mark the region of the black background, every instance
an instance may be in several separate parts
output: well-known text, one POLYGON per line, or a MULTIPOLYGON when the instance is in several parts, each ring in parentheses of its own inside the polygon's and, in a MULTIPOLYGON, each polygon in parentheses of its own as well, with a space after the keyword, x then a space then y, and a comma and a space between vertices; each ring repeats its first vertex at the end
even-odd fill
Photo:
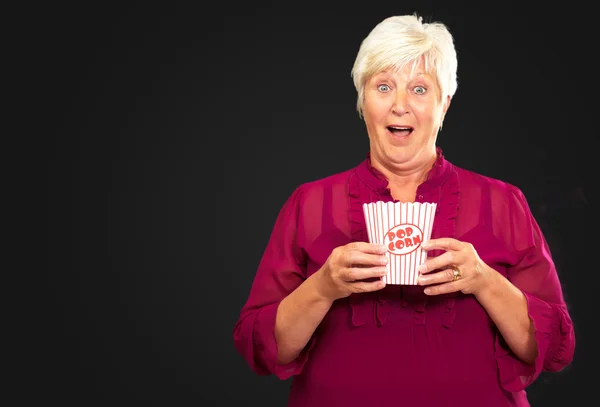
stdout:
POLYGON ((97 2, 50 4, 33 7, 20 32, 35 41, 25 52, 33 56, 39 113, 33 120, 43 128, 38 145, 47 164, 41 173, 48 201, 43 211, 47 228, 47 278, 41 280, 46 298, 34 307, 36 335, 27 339, 31 360, 22 379, 29 387, 19 398, 26 406, 35 401, 56 401, 62 406, 221 406, 247 402, 263 406, 284 406, 289 382, 254 375, 233 348, 232 331, 279 208, 297 185, 355 166, 367 154, 367 133, 355 110, 356 94, 349 74, 362 38, 384 17, 415 12, 447 24, 455 38, 459 62, 459 86, 438 141, 448 159, 456 165, 511 182, 523 190, 551 245, 575 324, 578 342, 574 363, 560 374, 544 374, 528 390, 532 406, 560 406, 579 396, 595 398, 594 381, 598 355, 593 337, 597 267, 585 266, 591 252, 592 211, 596 203, 591 177, 598 160, 591 143, 598 136, 598 86, 595 65, 589 60, 597 48, 592 17, 582 2, 569 2, 553 8, 500 1, 477 9, 460 2, 368 2, 359 3, 231 2, 215 5, 195 3, 122 3, 116 7, 97 2))

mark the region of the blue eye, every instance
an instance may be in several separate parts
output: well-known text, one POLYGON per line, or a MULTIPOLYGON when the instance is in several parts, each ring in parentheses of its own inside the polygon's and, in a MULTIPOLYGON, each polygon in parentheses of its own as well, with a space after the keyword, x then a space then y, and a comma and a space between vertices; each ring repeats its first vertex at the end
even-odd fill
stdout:
POLYGON ((378 85, 378 90, 382 92, 388 92, 390 89, 388 85, 378 85))
POLYGON ((422 86, 416 86, 414 89, 415 93, 421 95, 426 93, 426 88, 422 86))

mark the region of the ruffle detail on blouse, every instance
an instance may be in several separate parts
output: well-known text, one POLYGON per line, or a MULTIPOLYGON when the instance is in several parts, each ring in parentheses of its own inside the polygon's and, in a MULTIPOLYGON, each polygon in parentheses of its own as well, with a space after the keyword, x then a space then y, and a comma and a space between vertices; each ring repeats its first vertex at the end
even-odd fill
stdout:
MULTIPOLYGON (((438 204, 439 213, 437 211, 431 238, 439 238, 443 237, 456 238, 456 218, 458 214, 460 191, 460 187, 458 179, 458 175, 454 168, 450 168, 447 172, 448 173, 446 181, 441 187, 440 200, 438 204)), ((455 317, 455 305, 458 292, 448 294, 445 302, 441 321, 443 326, 448 329, 452 327, 455 317)), ((432 257, 440 255, 444 252, 437 250, 431 252, 432 257)))
POLYGON ((368 242, 368 236, 364 216, 363 203, 361 200, 361 187, 360 182, 357 178, 356 174, 352 172, 348 181, 349 211, 348 213, 350 225, 351 238, 353 242, 360 241, 368 242))
MULTIPOLYGON (((360 241, 368 242, 368 236, 366 228, 366 224, 364 219, 363 204, 360 199, 361 195, 361 184, 354 171, 352 172, 348 181, 349 211, 348 213, 351 233, 351 239, 353 242, 360 241)), ((363 326, 372 315, 367 296, 359 294, 352 294, 348 297, 351 309, 351 322, 356 327, 363 326)), ((366 191, 370 195, 369 191, 366 191)))
MULTIPOLYGON (((429 173, 428 178, 420 188, 427 197, 424 201, 437 203, 436 216, 431 238, 446 237, 454 238, 456 234, 456 218, 458 213, 459 197, 460 193, 458 175, 453 166, 444 159, 441 149, 437 149, 438 158, 429 173)), ((363 203, 379 201, 387 202, 394 201, 388 186, 388 180, 370 164, 370 154, 351 174, 348 179, 349 215, 350 231, 352 241, 369 241, 364 218, 363 203)), ((379 324, 385 323, 387 319, 384 312, 379 313, 377 308, 384 305, 376 302, 374 311, 371 296, 360 294, 353 294, 349 296, 352 318, 352 324, 357 327, 364 325, 375 314, 379 324)), ((427 296, 423 295, 411 296, 411 307, 413 311, 413 322, 418 325, 425 325, 427 296)), ((454 307, 456 294, 452 294, 447 296, 442 323, 447 329, 452 326, 455 315, 454 307)), ((436 256, 443 253, 438 251, 430 254, 436 256)))
POLYGON ((558 371, 568 365, 572 359, 574 347, 573 337, 568 337, 572 331, 570 327, 571 322, 563 310, 547 303, 527 293, 524 293, 528 304, 528 316, 533 321, 534 329, 534 336, 537 343, 538 353, 534 363, 530 365, 518 359, 510 349, 499 331, 496 332, 495 353, 501 386, 507 391, 516 392, 523 390, 535 381, 542 371, 558 371))
POLYGON ((426 319, 426 307, 428 299, 427 295, 423 293, 424 287, 420 286, 404 286, 402 291, 404 299, 409 300, 410 305, 413 312, 412 321, 414 325, 425 325, 426 319))
POLYGON ((455 169, 451 167, 448 171, 446 182, 442 186, 434 226, 432 233, 432 238, 445 237, 455 238, 456 234, 456 219, 458 212, 460 193, 460 187, 458 179, 458 175, 455 169))

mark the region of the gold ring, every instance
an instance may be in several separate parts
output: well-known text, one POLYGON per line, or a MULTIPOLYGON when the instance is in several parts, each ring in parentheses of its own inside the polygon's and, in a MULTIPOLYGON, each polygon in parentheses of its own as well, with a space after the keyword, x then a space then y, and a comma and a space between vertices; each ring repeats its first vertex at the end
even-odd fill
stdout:
POLYGON ((453 268, 453 281, 459 280, 461 278, 462 274, 462 273, 457 267, 453 268))

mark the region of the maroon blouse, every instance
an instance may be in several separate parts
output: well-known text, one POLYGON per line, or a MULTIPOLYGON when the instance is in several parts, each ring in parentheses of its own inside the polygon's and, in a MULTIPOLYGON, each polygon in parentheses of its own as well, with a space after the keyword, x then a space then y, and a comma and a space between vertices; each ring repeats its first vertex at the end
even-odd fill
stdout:
MULTIPOLYGON (((538 356, 534 365, 525 365, 511 352, 484 309, 473 296, 460 293, 428 297, 421 286, 387 286, 381 291, 353 295, 335 302, 299 357, 287 365, 277 365, 277 346, 274 335, 275 316, 280 301, 320 268, 334 248, 355 241, 368 241, 362 206, 366 202, 393 200, 383 175, 371 167, 369 156, 356 168, 298 186, 281 209, 258 269, 249 295, 234 329, 234 346, 258 375, 274 374, 282 380, 293 377, 287 407, 418 406, 422 407, 455 406, 470 407, 529 406, 524 389, 543 371, 559 371, 572 361, 575 344, 573 324, 564 301, 561 287, 547 243, 521 191, 513 185, 456 167, 446 160, 438 147, 438 158, 427 179, 417 190, 416 201, 438 203, 431 238, 450 237, 472 243, 483 261, 507 278, 525 294, 538 346, 538 356)), ((438 251, 428 254, 433 257, 442 253, 438 251)))

